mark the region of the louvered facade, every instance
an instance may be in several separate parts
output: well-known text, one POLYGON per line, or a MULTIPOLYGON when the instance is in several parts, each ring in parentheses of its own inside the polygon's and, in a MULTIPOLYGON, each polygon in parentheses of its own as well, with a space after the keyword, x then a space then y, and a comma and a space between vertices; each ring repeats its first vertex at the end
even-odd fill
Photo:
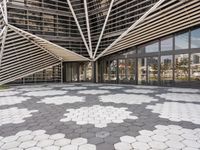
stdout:
POLYGON ((0 0, 0 59, 0 84, 13 83, 61 82, 71 82, 90 81, 114 83, 123 83, 172 86, 179 85, 199 85, 200 77, 200 0, 97 0, 0 0))

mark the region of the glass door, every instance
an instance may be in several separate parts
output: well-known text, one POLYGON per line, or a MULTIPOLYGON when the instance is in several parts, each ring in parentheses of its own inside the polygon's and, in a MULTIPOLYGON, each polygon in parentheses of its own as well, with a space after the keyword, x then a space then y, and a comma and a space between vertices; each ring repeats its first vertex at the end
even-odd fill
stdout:
POLYGON ((117 60, 111 60, 110 63, 110 82, 112 83, 116 83, 117 81, 117 60))
POLYGON ((146 84, 147 76, 147 58, 138 58, 138 83, 139 85, 143 85, 146 84))
POLYGON ((159 70, 158 61, 158 57, 150 57, 148 58, 147 59, 147 84, 152 85, 158 85, 158 80, 159 82, 158 75, 159 70))

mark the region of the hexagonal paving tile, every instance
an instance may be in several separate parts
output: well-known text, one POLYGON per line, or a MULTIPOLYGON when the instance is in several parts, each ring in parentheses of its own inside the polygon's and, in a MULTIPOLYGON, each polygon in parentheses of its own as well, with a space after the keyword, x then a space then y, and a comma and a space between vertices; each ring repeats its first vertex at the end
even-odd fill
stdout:
POLYGON ((85 102, 85 97, 73 96, 53 96, 55 97, 51 97, 45 98, 38 102, 39 103, 51 104, 60 105, 68 103, 84 102, 85 102))
POLYGON ((89 94, 93 95, 100 94, 106 94, 111 92, 107 90, 83 90, 78 92, 80 94, 89 94))
POLYGON ((8 96, 12 96, 17 94, 21 94, 19 93, 21 92, 17 91, 5 90, 7 91, 2 90, 4 91, 0 91, 0 97, 1 97, 5 96, 3 97, 8 96))
POLYGON ((74 121, 78 124, 80 125, 89 124, 93 124, 96 126, 94 127, 102 128, 107 126, 107 124, 112 123, 123 123, 125 119, 137 119, 137 117, 136 116, 132 116, 130 115, 131 113, 130 111, 126 111, 127 108, 116 108, 112 106, 105 106, 95 105, 91 107, 82 107, 78 109, 69 109, 65 110, 70 112, 63 115, 67 117, 60 120, 62 122, 74 121))
POLYGON ((69 139, 65 138, 65 135, 60 133, 55 134, 51 135, 46 134, 44 130, 34 130, 36 131, 24 130, 26 131, 21 131, 19 132, 15 135, 7 137, 4 137, 0 138, 0 143, 3 143, 0 145, 0 149, 3 150, 19 150, 17 149, 23 150, 21 149, 28 150, 43 150, 41 149, 48 150, 96 150, 96 146, 88 143, 87 139, 83 138, 69 139), (20 139, 25 139, 27 138, 27 140, 22 140, 20 139), (27 137, 33 137, 31 139, 27 137))
POLYGON ((200 90, 196 89, 186 88, 171 88, 167 90, 170 92, 174 92, 187 93, 195 93, 200 92, 200 90))
POLYGON ((168 119, 172 121, 178 121, 176 122, 185 121, 191 122, 195 124, 200 124, 200 106, 199 104, 187 103, 169 102, 164 102, 163 104, 149 105, 145 108, 150 109, 151 109, 153 113, 158 113, 160 114, 159 117, 168 119))
POLYGON ((1 109, 0 112, 0 117, 1 123, 0 121, 0 126, 6 124, 13 123, 11 124, 16 124, 23 123, 25 120, 24 119, 32 116, 32 113, 38 112, 38 110, 29 110, 25 108, 21 109, 19 109, 16 107, 11 107, 13 108, 5 109, 1 109))
POLYGON ((119 104, 119 103, 132 104, 136 104, 149 103, 153 101, 158 101, 158 100, 152 97, 145 95, 129 94, 113 94, 111 95, 107 95, 99 96, 99 98, 101 102, 105 102, 106 103, 111 102, 119 104))
POLYGON ((163 126, 165 125, 157 125, 155 130, 151 131, 147 130, 143 130, 138 133, 142 134, 136 137, 128 136, 124 136, 120 137, 121 142, 115 144, 114 146, 116 150, 131 150, 135 149, 142 150, 167 150, 180 150, 184 149, 187 150, 200 149, 200 132, 199 128, 195 129, 187 129, 183 128, 179 126, 173 125, 163 126), (187 132, 189 132, 195 137, 199 136, 198 139, 189 140, 184 138, 185 130, 187 130, 187 132), (179 135, 172 133, 171 130, 179 130, 181 134, 179 135), (165 134, 163 136, 163 133, 167 133, 165 134))
POLYGON ((83 90, 87 89, 87 87, 79 86, 76 86, 72 87, 67 87, 61 88, 64 90, 83 90))
POLYGON ((128 90, 124 90, 124 92, 129 93, 141 93, 144 94, 153 93, 157 92, 155 90, 143 89, 126 89, 128 90))
POLYGON ((29 99, 31 98, 27 97, 15 96, 7 96, 5 97, 0 97, 0 106, 8 105, 12 105, 21 103, 28 100, 29 99))
POLYGON ((122 89, 124 87, 116 86, 101 86, 103 87, 99 87, 99 89, 111 90, 118 89, 122 89))
POLYGON ((175 101, 179 101, 192 102, 200 102, 200 94, 190 94, 176 93, 166 93, 162 94, 155 95, 158 96, 167 100, 175 101))
POLYGON ((67 91, 55 90, 48 90, 44 91, 36 91, 28 92, 22 95, 31 96, 50 96, 59 95, 63 95, 67 93, 67 91))

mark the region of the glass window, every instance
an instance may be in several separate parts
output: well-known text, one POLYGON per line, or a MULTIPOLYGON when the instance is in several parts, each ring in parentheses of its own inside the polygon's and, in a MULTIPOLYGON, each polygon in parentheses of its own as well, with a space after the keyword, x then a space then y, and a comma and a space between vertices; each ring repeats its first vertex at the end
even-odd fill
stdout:
POLYGON ((178 83, 179 81, 181 82, 186 81, 188 80, 189 72, 189 58, 188 54, 179 54, 181 55, 176 55, 175 58, 175 79, 178 83))
POLYGON ((159 43, 157 42, 146 46, 145 49, 145 51, 146 53, 157 52, 159 51, 159 43))
POLYGON ((148 83, 152 85, 157 84, 158 80, 158 57, 151 57, 147 59, 148 67, 148 73, 147 71, 148 75, 148 83))
POLYGON ((194 81, 198 80, 199 82, 200 78, 200 53, 194 53, 196 54, 191 54, 191 60, 190 75, 191 77, 189 78, 193 81, 194 81))
POLYGON ((162 84, 168 84, 172 83, 173 77, 173 56, 171 55, 167 55, 169 56, 161 56, 161 65, 160 72, 161 80, 162 84))
POLYGON ((109 79, 109 61, 104 61, 103 70, 103 79, 104 81, 108 81, 109 79))
POLYGON ((92 63, 90 62, 86 64, 86 79, 87 81, 91 81, 92 79, 92 63))
POLYGON ((139 58, 138 61, 138 84, 145 84, 146 82, 146 72, 147 74, 146 70, 147 66, 145 65, 147 65, 146 60, 146 58, 139 58))
POLYGON ((120 59, 119 62, 118 66, 119 70, 119 80, 121 81, 126 80, 126 64, 125 59, 120 59))
POLYGON ((175 36, 175 50, 177 50, 188 49, 189 47, 189 33, 187 32, 185 33, 183 33, 175 36))
POLYGON ((173 50, 173 38, 167 38, 169 39, 165 39, 161 40, 161 51, 168 51, 173 50))
POLYGON ((191 48, 200 48, 200 28, 198 29, 192 30, 191 33, 191 48))
POLYGON ((114 60, 110 61, 110 80, 112 81, 117 80, 117 60, 114 60))
POLYGON ((128 81, 135 81, 136 76, 135 73, 136 60, 134 59, 127 59, 127 77, 128 81))

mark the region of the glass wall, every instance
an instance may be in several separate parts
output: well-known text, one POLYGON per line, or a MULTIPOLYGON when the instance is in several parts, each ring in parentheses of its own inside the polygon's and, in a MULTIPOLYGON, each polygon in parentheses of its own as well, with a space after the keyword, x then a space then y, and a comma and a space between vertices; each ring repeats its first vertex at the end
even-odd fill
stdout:
POLYGON ((117 83, 127 83, 147 85, 152 85, 175 86, 185 86, 196 85, 200 86, 200 27, 193 27, 193 28, 176 33, 153 41, 136 47, 130 48, 122 53, 111 55, 101 59, 101 63, 105 64, 102 70, 104 77, 104 81, 110 82, 115 79, 117 83))

